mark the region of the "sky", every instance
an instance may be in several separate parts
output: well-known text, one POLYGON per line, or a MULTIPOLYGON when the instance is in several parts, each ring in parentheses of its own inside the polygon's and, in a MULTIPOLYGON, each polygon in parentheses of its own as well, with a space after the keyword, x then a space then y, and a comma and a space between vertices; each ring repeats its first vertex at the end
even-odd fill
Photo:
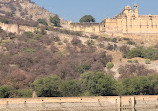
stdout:
POLYGON ((116 15, 120 13, 124 8, 126 5, 130 5, 133 9, 133 5, 136 3, 138 4, 139 12, 140 15, 144 14, 148 15, 149 14, 158 15, 158 0, 31 0, 34 2, 38 5, 44 8, 53 13, 58 15, 62 18, 68 21, 77 22, 78 22, 81 17, 85 15, 92 15, 96 20, 96 22, 100 22, 106 18, 108 17, 111 18, 116 15))

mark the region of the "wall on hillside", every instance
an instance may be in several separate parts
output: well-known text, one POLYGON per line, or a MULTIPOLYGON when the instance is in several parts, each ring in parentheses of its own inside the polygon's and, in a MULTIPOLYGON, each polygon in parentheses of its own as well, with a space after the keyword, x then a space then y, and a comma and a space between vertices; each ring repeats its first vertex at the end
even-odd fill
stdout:
POLYGON ((0 27, 4 30, 8 32, 19 34, 23 34, 21 33, 29 31, 31 32, 34 32, 35 28, 36 27, 31 27, 25 26, 14 24, 8 24, 0 23, 0 27))
POLYGON ((126 109, 139 108, 156 108, 158 105, 158 96, 106 96, 102 97, 66 97, 42 98, 16 98, 0 99, 0 110, 9 109, 10 109, 13 111, 18 109, 18 111, 24 110, 46 110, 44 109, 51 110, 69 110, 67 109, 76 110, 83 110, 92 109, 94 110, 103 109, 107 111, 120 111, 120 108, 126 109))
POLYGON ((101 24, 99 23, 70 23, 69 28, 70 26, 70 30, 76 31, 89 32, 93 32, 91 33, 96 32, 97 32, 97 33, 101 31, 102 29, 101 24))

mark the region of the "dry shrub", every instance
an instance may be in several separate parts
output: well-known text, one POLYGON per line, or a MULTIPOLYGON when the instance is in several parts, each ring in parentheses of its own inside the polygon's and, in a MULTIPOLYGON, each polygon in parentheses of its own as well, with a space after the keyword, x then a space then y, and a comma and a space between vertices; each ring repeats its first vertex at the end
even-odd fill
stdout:
POLYGON ((120 66, 118 70, 120 74, 121 74, 120 79, 128 78, 134 75, 137 76, 145 76, 152 73, 156 73, 156 71, 149 69, 147 69, 144 65, 136 64, 127 64, 123 66, 120 66))

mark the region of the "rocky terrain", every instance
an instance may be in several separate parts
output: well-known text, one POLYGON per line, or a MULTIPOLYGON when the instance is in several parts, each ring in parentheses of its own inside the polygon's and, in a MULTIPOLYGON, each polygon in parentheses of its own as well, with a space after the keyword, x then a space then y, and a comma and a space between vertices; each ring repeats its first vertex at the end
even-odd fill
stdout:
MULTIPOLYGON (((19 18, 26 20, 32 20, 36 21, 41 18, 44 19, 46 19, 49 24, 49 18, 52 17, 56 16, 45 9, 38 6, 34 3, 29 0, 3 0, 1 1, 0 2, 0 15, 5 16, 9 16, 19 18)), ((62 18, 60 18, 61 20, 61 25, 64 27, 66 27, 67 22, 62 18)))

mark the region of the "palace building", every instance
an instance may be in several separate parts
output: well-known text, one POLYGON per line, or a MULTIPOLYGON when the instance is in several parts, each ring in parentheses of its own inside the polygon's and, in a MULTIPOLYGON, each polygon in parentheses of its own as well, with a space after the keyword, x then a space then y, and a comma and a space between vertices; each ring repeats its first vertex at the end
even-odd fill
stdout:
POLYGON ((129 6, 125 6, 124 10, 119 14, 115 16, 111 19, 112 18, 108 18, 104 19, 101 23, 70 23, 69 26, 70 30, 77 31, 89 32, 96 33, 102 32, 113 33, 158 33, 158 15, 139 15, 138 12, 138 6, 139 5, 135 4, 133 9, 129 6))

